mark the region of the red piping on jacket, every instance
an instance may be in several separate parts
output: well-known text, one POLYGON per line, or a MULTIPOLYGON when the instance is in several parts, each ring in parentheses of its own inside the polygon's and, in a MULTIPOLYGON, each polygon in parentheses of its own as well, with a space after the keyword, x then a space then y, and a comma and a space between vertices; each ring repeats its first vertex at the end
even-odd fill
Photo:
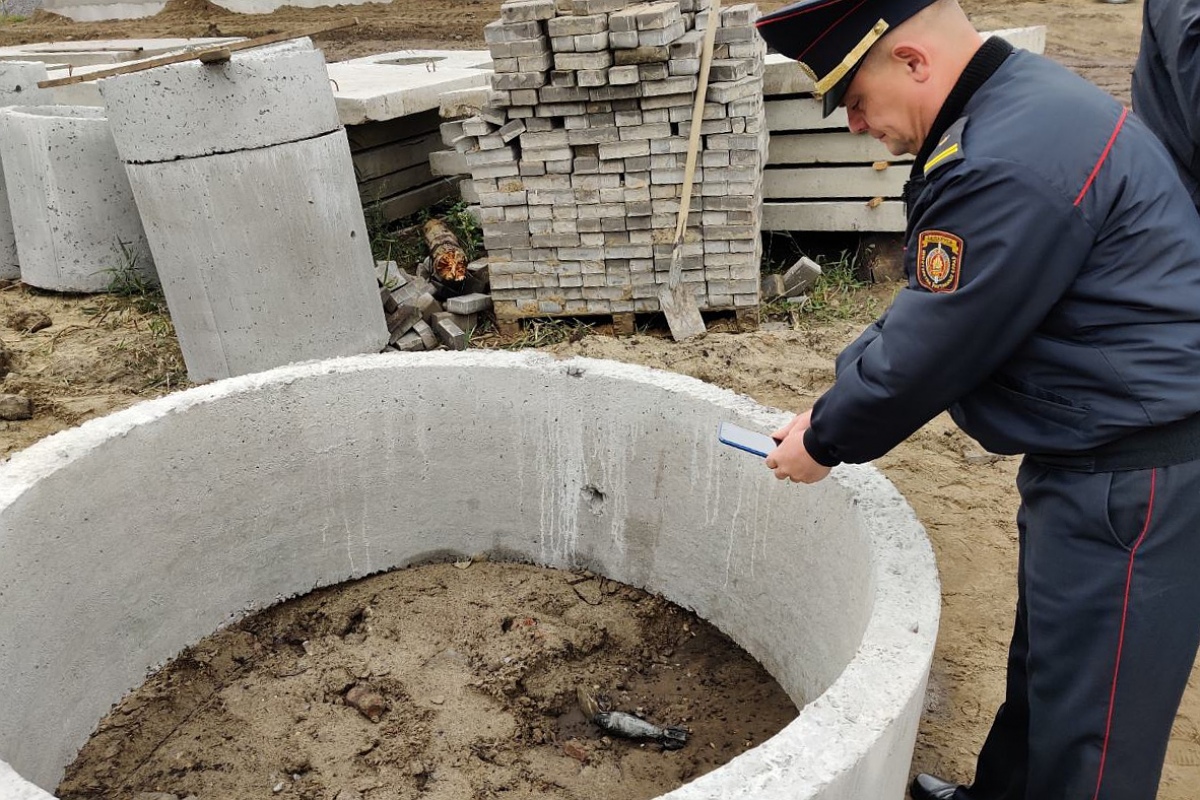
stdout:
POLYGON ((1129 108, 1124 108, 1122 113, 1110 137, 1106 146, 1083 187, 1074 202, 1074 206, 1078 207, 1081 203, 1094 181, 1102 165, 1108 156, 1129 112, 1129 108))

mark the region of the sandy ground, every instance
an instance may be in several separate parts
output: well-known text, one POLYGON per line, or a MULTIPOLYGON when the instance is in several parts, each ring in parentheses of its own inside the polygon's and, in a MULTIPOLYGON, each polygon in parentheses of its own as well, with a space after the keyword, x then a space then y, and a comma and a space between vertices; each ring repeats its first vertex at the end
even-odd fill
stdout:
POLYGON ((284 800, 452 800, 538 797, 573 800, 596 797, 648 800, 713 769, 776 733, 794 717, 797 709, 763 668, 710 625, 659 598, 585 572, 571 573, 521 565, 462 562, 399 571, 320 591, 260 614, 193 646, 126 700, 104 720, 58 789, 63 800, 147 800, 158 791, 205 800, 253 800, 274 795, 284 800), (689 739, 679 750, 610 735, 584 718, 579 691, 610 708, 689 729, 689 739))
MULTIPOLYGON (((1003 668, 1015 597, 1015 459, 981 463, 974 445, 944 417, 931 423, 877 464, 909 499, 930 534, 942 574, 944 607, 925 717, 919 733, 913 768, 968 780, 975 755, 1003 693, 1003 668)), ((31 421, 0 423, 0 452, 9 453, 59 429, 178 386, 180 371, 169 330, 131 305, 99 309, 97 299, 45 295, 17 287, 0 292, 0 323, 14 311, 39 310, 48 313, 54 325, 36 332, 0 327, 0 339, 11 353, 12 370, 4 380, 4 391, 22 391, 35 399, 35 416, 31 421)), ((317 39, 332 60, 391 50, 428 47, 482 47, 481 27, 497 16, 498 0, 400 0, 390 5, 368 5, 243 17, 216 10, 199 0, 175 0, 170 11, 148 20, 80 25, 39 13, 26 22, 0 24, 0 45, 58 39, 169 35, 259 34, 299 28, 354 16, 361 21, 357 28, 317 39)), ((556 350, 635 362, 691 374, 780 408, 801 410, 813 401, 832 378, 832 359, 864 323, 862 319, 805 323, 804 330, 712 335, 699 342, 676 344, 650 335, 618 340, 594 335, 556 350)), ((1107 4, 1092 0, 1014 3, 997 0, 964 1, 980 29, 1042 24, 1049 26, 1047 53, 1125 101, 1140 28, 1141 3, 1107 4)), ((1190 800, 1200 785, 1200 695, 1194 674, 1174 729, 1159 800, 1190 800)), ((875 293, 887 297, 888 286, 875 293)))

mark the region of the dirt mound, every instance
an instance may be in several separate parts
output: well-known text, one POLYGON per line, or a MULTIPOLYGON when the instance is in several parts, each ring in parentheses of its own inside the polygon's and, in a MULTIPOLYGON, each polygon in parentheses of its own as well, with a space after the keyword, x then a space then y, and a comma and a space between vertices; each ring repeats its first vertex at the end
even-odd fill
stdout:
POLYGON ((208 22, 217 18, 237 16, 232 12, 207 0, 169 0, 164 7, 154 18, 160 21, 175 21, 183 23, 194 22, 208 22))

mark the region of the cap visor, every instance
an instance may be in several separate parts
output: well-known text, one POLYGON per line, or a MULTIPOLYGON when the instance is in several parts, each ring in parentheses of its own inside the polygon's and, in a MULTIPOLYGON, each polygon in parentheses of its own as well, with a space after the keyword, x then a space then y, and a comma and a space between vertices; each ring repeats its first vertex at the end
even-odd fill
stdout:
POLYGON ((843 83, 839 83, 823 96, 823 116, 827 118, 840 106, 847 89, 847 85, 843 83))
POLYGON ((846 75, 833 86, 823 97, 823 116, 828 117, 841 105, 850 85, 861 65, 861 60, 848 71, 846 75))

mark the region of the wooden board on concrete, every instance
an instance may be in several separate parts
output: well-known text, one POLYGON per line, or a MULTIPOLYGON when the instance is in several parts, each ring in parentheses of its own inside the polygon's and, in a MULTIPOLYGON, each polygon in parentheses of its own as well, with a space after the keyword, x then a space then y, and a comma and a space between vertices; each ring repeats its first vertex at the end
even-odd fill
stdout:
POLYGON ((232 53, 276 43, 315 35, 357 25, 357 18, 287 33, 277 33, 212 47, 207 47, 170 55, 166 55, 125 64, 121 66, 38 82, 38 88, 50 88, 123 75, 197 59, 205 63, 213 63, 228 59, 232 53))
POLYGON ((874 208, 860 200, 844 200, 840 201, 795 201, 791 202, 771 201, 763 203, 763 231, 844 232, 903 232, 905 228, 905 218, 903 204, 900 200, 886 200, 874 208))
POLYGON ((796 164, 870 164, 880 161, 886 161, 894 164, 911 163, 913 157, 909 155, 894 156, 881 144, 869 136, 852 134, 844 132, 783 133, 772 135, 770 139, 767 162, 768 166, 796 164))
POLYGON ((876 197, 897 198, 902 195, 903 187, 908 175, 908 169, 902 165, 897 165, 878 172, 870 166, 775 168, 764 171, 764 199, 814 199, 857 198, 868 199, 876 197))

